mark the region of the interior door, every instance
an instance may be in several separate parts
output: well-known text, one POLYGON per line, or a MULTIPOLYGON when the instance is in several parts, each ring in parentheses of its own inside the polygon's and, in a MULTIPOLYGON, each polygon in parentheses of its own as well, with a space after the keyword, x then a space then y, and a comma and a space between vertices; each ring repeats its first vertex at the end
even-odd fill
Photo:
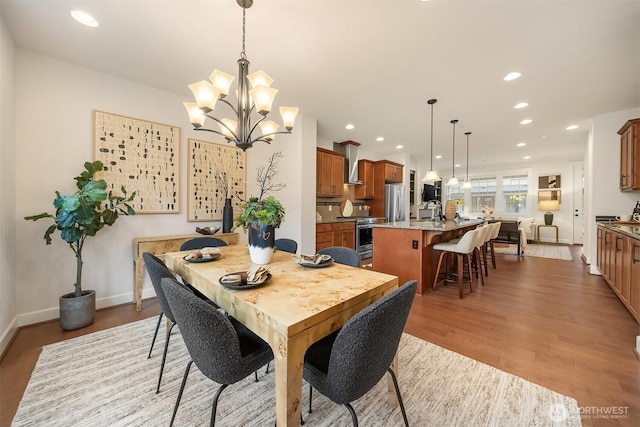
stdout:
POLYGON ((574 187, 573 196, 573 244, 583 244, 584 238, 584 171, 583 162, 573 164, 573 189, 574 187))

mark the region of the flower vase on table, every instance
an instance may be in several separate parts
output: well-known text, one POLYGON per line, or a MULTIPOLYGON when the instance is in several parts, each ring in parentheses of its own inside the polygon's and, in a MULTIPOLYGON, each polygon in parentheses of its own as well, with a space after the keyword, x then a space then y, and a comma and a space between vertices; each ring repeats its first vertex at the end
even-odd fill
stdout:
POLYGON ((225 198, 225 204, 223 208, 223 218, 222 233, 230 233, 233 225, 233 209, 230 198, 225 198))
POLYGON ((250 224, 248 231, 248 241, 250 257, 253 263, 263 265, 269 263, 275 247, 275 228, 271 225, 266 225, 260 222, 255 222, 250 224))

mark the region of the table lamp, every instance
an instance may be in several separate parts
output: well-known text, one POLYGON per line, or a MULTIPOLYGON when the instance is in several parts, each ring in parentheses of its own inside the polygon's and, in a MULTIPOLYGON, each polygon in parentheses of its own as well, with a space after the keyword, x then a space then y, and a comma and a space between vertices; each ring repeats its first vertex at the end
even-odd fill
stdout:
POLYGON ((553 213, 550 211, 555 211, 559 210, 559 200, 539 200, 539 210, 547 211, 544 216, 545 225, 552 225, 553 219, 553 213))

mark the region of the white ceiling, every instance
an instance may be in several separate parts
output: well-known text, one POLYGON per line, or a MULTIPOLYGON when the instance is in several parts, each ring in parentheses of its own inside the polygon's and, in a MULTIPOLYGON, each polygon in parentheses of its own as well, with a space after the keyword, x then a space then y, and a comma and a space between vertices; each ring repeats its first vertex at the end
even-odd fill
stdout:
MULTIPOLYGON (((396 144, 418 159, 428 163, 430 132, 428 98, 435 98, 434 153, 444 155, 433 163, 446 176, 451 167, 452 119, 459 119, 456 134, 456 162, 465 167, 465 132, 472 131, 470 167, 501 165, 525 166, 529 162, 562 159, 581 159, 592 116, 640 106, 640 1, 446 0, 369 0, 257 0, 247 12, 246 52, 253 72, 264 68, 275 80, 272 86, 279 89, 275 104, 299 106, 301 114, 317 118, 319 138, 336 141, 350 139, 360 142, 364 150, 386 157, 397 153, 396 144), (510 71, 520 71, 523 77, 509 83, 502 79, 510 71), (530 105, 519 111, 512 107, 523 100, 530 105), (532 118, 533 124, 519 125, 523 118, 532 118), (570 124, 581 126, 575 131, 564 130, 570 124), (354 123, 355 130, 345 130, 346 123, 354 123), (517 142, 526 142, 526 148, 516 148, 517 142), (380 135, 386 139, 380 144, 375 139, 380 135)), ((17 46, 184 96, 185 101, 193 100, 188 84, 207 78, 214 67, 235 75, 241 46, 242 10, 234 0, 0 0, 0 10, 17 46), (68 13, 75 8, 91 13, 101 24, 95 30, 76 23, 68 13)), ((221 117, 227 112, 221 107, 215 114, 221 117)))

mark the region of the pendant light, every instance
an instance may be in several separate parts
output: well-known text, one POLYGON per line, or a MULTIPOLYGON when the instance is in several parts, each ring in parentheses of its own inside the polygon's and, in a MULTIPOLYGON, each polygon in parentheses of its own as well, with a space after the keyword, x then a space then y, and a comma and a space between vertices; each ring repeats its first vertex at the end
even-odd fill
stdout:
POLYGON ((459 120, 455 119, 450 122, 453 126, 453 132, 452 155, 452 175, 451 177, 448 181, 446 185, 449 186, 459 186, 460 184, 456 176, 455 175, 455 126, 458 121, 459 120))
POLYGON ((437 99, 430 99, 426 102, 431 106, 431 132, 430 155, 430 168, 427 172, 422 180, 424 182, 441 181, 441 177, 438 175, 437 171, 433 169, 433 106, 437 101, 437 99))
POLYGON ((466 174, 466 181, 462 184, 462 188, 465 189, 471 189, 472 185, 469 179, 469 172, 468 174, 469 166, 469 137, 471 134, 471 132, 465 132, 465 134, 467 138, 466 145, 467 143, 467 164, 466 169, 467 167, 466 174))

